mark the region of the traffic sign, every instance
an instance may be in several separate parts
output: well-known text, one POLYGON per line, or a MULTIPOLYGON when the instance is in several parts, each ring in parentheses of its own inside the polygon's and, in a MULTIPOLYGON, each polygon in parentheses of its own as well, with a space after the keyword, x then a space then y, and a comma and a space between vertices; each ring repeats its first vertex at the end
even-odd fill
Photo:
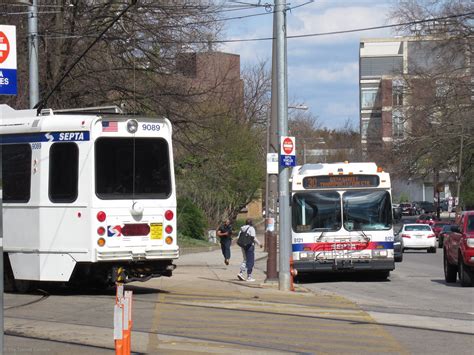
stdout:
POLYGON ((10 49, 10 44, 7 36, 1 31, 0 32, 0 64, 4 62, 5 62, 9 55, 10 49))
POLYGON ((280 166, 285 167, 292 166, 296 166, 296 158, 295 153, 296 155, 295 146, 295 137, 284 136, 280 136, 280 166))
POLYGON ((295 150, 294 152, 295 146, 295 138, 293 137, 288 137, 282 136, 281 139, 281 154, 284 155, 295 155, 295 150))
POLYGON ((14 26, 0 25, 0 95, 17 95, 17 63, 16 40, 16 27, 14 26))
POLYGON ((292 166, 296 166, 296 157, 293 155, 280 155, 280 166, 287 167, 292 166))

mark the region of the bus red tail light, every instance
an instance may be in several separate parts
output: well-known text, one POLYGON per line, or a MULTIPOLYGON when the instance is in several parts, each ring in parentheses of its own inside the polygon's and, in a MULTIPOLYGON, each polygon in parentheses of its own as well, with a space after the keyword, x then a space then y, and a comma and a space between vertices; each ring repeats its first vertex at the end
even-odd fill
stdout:
POLYGON ((101 226, 102 227, 98 227, 97 231, 98 235, 103 236, 105 233, 105 228, 101 226))
POLYGON ((104 222, 106 218, 106 213, 102 211, 99 211, 97 214, 97 220, 100 222, 104 222))
POLYGON ((435 237, 435 234, 431 234, 426 237, 431 238, 435 237))
POLYGON ((411 238, 409 235, 403 234, 402 233, 402 238, 411 238))
POLYGON ((165 228, 165 232, 168 234, 171 234, 173 230, 172 226, 171 225, 167 225, 165 228))
POLYGON ((168 220, 168 221, 173 219, 174 215, 173 211, 169 210, 168 209, 165 213, 165 215, 164 215, 166 220, 168 220))
POLYGON ((122 228, 122 235, 125 236, 145 236, 149 234, 150 232, 150 226, 147 224, 125 224, 122 228))

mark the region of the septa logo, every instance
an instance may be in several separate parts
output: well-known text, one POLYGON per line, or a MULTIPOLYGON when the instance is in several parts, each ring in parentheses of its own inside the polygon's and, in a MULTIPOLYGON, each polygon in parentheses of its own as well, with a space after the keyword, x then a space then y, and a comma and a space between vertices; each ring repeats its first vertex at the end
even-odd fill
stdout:
POLYGON ((115 237, 122 236, 122 227, 119 225, 115 225, 117 226, 108 226, 107 231, 107 236, 110 237, 115 237))

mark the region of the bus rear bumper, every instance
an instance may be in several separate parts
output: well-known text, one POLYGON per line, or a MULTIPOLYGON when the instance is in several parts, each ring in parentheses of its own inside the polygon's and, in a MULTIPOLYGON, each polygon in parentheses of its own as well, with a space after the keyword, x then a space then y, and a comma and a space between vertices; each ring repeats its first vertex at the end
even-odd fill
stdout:
POLYGON ((331 260, 305 261, 294 261, 294 268, 300 273, 334 272, 348 272, 371 271, 390 271, 395 269, 395 265, 394 260, 363 260, 333 259, 331 260))

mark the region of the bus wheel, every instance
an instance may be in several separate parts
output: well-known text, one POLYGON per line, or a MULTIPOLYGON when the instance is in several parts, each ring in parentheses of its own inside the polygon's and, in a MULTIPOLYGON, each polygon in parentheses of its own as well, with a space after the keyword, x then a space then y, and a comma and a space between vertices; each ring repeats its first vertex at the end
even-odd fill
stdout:
POLYGON ((32 290, 33 286, 33 282, 29 280, 15 280, 14 282, 16 291, 20 293, 26 293, 32 290))
POLYGON ((381 280, 385 280, 389 277, 390 273, 390 271, 389 271, 383 270, 385 271, 380 271, 376 272, 376 277, 381 280))
POLYGON ((5 252, 4 254, 4 291, 7 292, 14 292, 15 290, 15 282, 8 256, 5 252))

